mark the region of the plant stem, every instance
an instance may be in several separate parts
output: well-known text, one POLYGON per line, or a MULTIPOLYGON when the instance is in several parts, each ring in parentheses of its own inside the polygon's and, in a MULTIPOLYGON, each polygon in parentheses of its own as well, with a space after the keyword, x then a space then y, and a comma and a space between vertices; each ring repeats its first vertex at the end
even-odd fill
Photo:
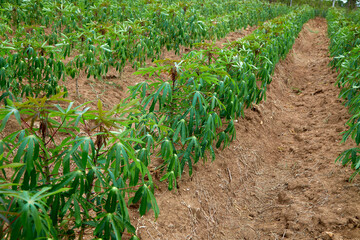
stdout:
POLYGON ((76 96, 79 97, 79 89, 78 82, 78 78, 76 78, 76 96))

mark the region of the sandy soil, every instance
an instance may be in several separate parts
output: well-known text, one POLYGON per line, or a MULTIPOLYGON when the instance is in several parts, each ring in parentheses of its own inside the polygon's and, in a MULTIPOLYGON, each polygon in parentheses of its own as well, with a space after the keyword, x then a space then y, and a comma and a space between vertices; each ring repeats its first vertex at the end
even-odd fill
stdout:
POLYGON ((217 151, 217 159, 212 163, 198 164, 192 177, 186 177, 180 181, 178 190, 169 192, 164 183, 159 183, 156 195, 161 212, 158 220, 154 221, 152 212, 140 218, 134 217, 133 222, 141 239, 327 239, 360 239, 360 177, 351 182, 347 181, 353 171, 347 167, 342 167, 334 163, 340 152, 350 147, 352 143, 340 144, 341 138, 340 132, 345 130, 345 122, 349 117, 346 109, 337 97, 339 90, 334 85, 337 74, 327 66, 330 60, 328 53, 329 40, 326 35, 326 23, 324 19, 317 18, 306 23, 292 50, 286 59, 278 64, 273 80, 269 88, 267 101, 246 111, 246 117, 237 122, 237 139, 224 151, 217 151))

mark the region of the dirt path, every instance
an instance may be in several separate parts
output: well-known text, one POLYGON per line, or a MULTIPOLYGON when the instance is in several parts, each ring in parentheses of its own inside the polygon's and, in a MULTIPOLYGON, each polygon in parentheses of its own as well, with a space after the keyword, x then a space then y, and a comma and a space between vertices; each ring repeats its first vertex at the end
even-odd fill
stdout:
POLYGON ((217 159, 212 163, 198 164, 192 177, 180 181, 179 191, 167 192, 166 185, 160 184, 156 194, 161 213, 156 223, 150 214, 137 220, 137 232, 142 239, 312 239, 360 239, 360 177, 351 182, 347 181, 352 172, 349 168, 343 168, 333 163, 342 150, 348 148, 352 143, 340 145, 341 137, 339 133, 345 129, 345 123, 349 116, 337 96, 339 91, 334 85, 337 74, 327 67, 330 60, 328 56, 328 47, 329 41, 326 36, 326 21, 319 18, 306 23, 287 59, 278 64, 273 81, 270 86, 267 101, 245 112, 247 117, 237 123, 237 139, 226 150, 217 152, 217 159))

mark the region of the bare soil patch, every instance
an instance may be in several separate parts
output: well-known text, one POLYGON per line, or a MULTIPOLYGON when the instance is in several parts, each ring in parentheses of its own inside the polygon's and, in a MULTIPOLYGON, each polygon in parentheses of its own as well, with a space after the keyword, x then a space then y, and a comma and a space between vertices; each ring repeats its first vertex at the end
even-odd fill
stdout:
POLYGON ((360 239, 360 177, 351 182, 347 181, 353 171, 333 163, 340 152, 352 146, 352 143, 340 144, 341 138, 340 132, 346 129, 345 124, 349 116, 346 109, 338 98, 339 89, 334 85, 337 73, 329 68, 328 39, 326 33, 327 27, 325 19, 317 18, 305 24, 288 57, 279 63, 269 90, 266 102, 246 111, 246 117, 237 122, 237 139, 226 149, 217 151, 216 161, 197 165, 192 177, 186 177, 179 181, 179 190, 169 192, 164 183, 159 183, 156 195, 161 212, 158 220, 154 221, 152 211, 139 219, 134 211, 134 223, 141 239, 307 239, 360 239))

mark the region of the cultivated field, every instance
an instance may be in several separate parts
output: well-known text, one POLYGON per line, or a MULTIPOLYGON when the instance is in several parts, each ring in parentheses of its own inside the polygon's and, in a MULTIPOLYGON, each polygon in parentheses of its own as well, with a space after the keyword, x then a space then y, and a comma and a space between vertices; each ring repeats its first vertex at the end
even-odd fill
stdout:
POLYGON ((282 239, 360 239, 360 193, 358 177, 360 162, 357 146, 360 142, 359 119, 359 19, 357 14, 334 8, 325 11, 306 6, 291 7, 259 1, 101 1, 0 1, 0 82, 1 118, 0 165, 0 236, 4 239, 282 239), (352 167, 342 167, 336 161, 352 167))

